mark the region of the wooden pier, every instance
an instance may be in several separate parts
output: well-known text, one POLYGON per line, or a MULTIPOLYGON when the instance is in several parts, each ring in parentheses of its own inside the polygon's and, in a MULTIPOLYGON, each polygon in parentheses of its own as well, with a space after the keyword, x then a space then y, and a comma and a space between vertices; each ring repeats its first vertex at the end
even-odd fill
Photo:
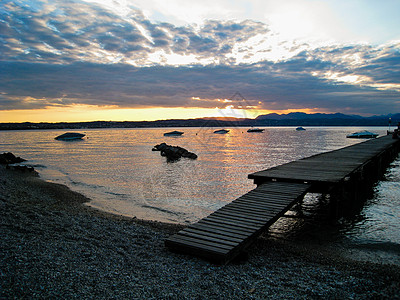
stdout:
POLYGON ((250 245, 259 235, 263 231, 269 227, 297 202, 302 200, 306 192, 336 193, 343 197, 356 195, 359 187, 375 182, 385 171, 387 167, 397 156, 400 151, 400 140, 394 140, 388 135, 336 150, 319 154, 251 174, 247 177, 254 180, 257 187, 198 222, 189 226, 165 240, 165 245, 174 251, 200 256, 218 263, 226 263, 233 259, 250 245))

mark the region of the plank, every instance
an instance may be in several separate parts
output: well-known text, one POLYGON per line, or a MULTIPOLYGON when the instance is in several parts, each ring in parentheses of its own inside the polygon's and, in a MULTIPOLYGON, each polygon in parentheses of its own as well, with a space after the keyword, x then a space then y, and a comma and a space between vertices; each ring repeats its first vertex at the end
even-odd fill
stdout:
POLYGON ((284 209, 287 205, 276 206, 268 205, 268 203, 264 204, 257 202, 252 202, 249 200, 244 200, 242 201, 236 202, 231 204, 230 207, 240 209, 247 210, 255 212, 257 211, 260 212, 265 212, 284 209))
POLYGON ((252 225, 252 224, 256 225, 265 223, 266 220, 270 218, 266 217, 262 217, 244 216, 239 213, 230 211, 228 210, 223 210, 225 211, 218 210, 211 215, 215 216, 219 216, 228 218, 232 219, 236 221, 240 221, 252 225))
POLYGON ((238 228, 249 229, 254 231, 259 229, 259 226, 245 224, 241 222, 232 220, 230 219, 226 219, 221 217, 215 216, 213 216, 209 215, 211 216, 206 217, 207 220, 213 222, 223 224, 232 225, 237 227, 238 228))
POLYGON ((212 220, 205 219, 201 219, 197 224, 199 224, 209 226, 214 226, 220 228, 224 230, 235 230, 235 231, 244 235, 246 234, 250 234, 255 230, 241 227, 239 227, 234 224, 219 223, 212 220))
MULTIPOLYGON (((170 237, 165 241, 166 246, 171 248, 174 247, 178 246, 183 247, 189 247, 197 249, 206 252, 213 255, 224 255, 228 254, 230 249, 226 249, 215 246, 211 244, 200 243, 202 241, 194 238, 186 237, 180 237, 176 235, 174 235, 170 237)), ((182 248, 183 251, 185 249, 183 248, 182 248)))
POLYGON ((295 197, 283 199, 286 201, 278 201, 278 199, 270 198, 244 197, 246 198, 237 199, 239 200, 234 203, 248 203, 248 205, 254 204, 254 207, 271 207, 269 206, 283 207, 291 203, 294 199, 294 198, 295 197))
POLYGON ((275 194, 268 194, 267 192, 263 193, 262 192, 259 192, 255 193, 247 194, 243 196, 238 198, 239 199, 248 200, 252 199, 256 201, 262 201, 286 203, 292 201, 296 196, 297 195, 288 196, 290 195, 281 194, 283 195, 275 194))
POLYGON ((295 183, 292 183, 288 184, 284 182, 269 182, 260 185, 254 190, 261 191, 271 193, 288 194, 293 195, 291 194, 296 194, 305 190, 304 184, 300 184, 303 185, 299 187, 297 183, 296 186, 290 186, 295 183), (274 184, 269 184, 272 183, 274 184))
POLYGON ((290 173, 286 170, 281 170, 278 172, 272 172, 261 174, 263 175, 249 177, 250 179, 263 178, 266 180, 269 179, 281 179, 293 180, 303 182, 315 183, 316 182, 330 182, 335 183, 339 182, 348 175, 348 173, 342 174, 336 173, 338 174, 314 174, 312 175, 308 172, 304 172, 290 173))
POLYGON ((290 167, 291 168, 283 168, 283 167, 278 169, 266 171, 263 175, 273 176, 277 176, 292 177, 296 174, 303 176, 308 176, 306 177, 310 179, 309 180, 313 179, 317 179, 322 176, 325 177, 338 177, 347 175, 348 173, 352 171, 352 169, 346 169, 344 168, 338 171, 320 170, 314 170, 310 168, 306 169, 298 169, 290 167))
POLYGON ((208 232, 216 233, 230 237, 242 239, 246 239, 252 233, 248 233, 241 231, 237 231, 239 230, 220 226, 215 226, 211 224, 203 222, 199 222, 194 224, 187 228, 190 228, 202 230, 208 232))
POLYGON ((201 229, 202 228, 197 228, 190 226, 181 231, 195 233, 204 235, 220 239, 239 243, 245 239, 245 237, 237 237, 214 231, 210 231, 201 229))
POLYGON ((284 209, 290 205, 282 205, 278 206, 274 205, 269 205, 267 204, 263 206, 260 206, 250 202, 241 201, 240 203, 232 203, 231 208, 239 210, 247 210, 253 213, 263 214, 263 213, 268 215, 274 212, 274 211, 278 211, 284 209))
POLYGON ((230 220, 246 226, 252 226, 257 227, 265 222, 261 220, 248 219, 243 217, 241 217, 238 215, 232 214, 228 212, 221 212, 218 210, 210 215, 209 217, 212 217, 221 218, 225 220, 230 220))
POLYGON ((240 213, 247 216, 253 216, 257 217, 257 216, 261 217, 266 217, 271 216, 271 212, 270 212, 267 210, 261 210, 257 211, 251 210, 251 206, 243 207, 239 207, 231 205, 219 209, 221 210, 219 211, 226 211, 224 210, 240 213))
MULTIPOLYGON (((360 167, 362 164, 347 165, 343 165, 338 162, 337 163, 334 167, 322 165, 318 164, 318 166, 313 166, 312 164, 308 165, 309 164, 304 164, 298 165, 300 164, 293 165, 289 167, 285 167, 285 170, 287 170, 291 172, 312 172, 313 174, 317 173, 330 174, 336 174, 346 172, 350 172, 356 168, 360 167)), ((275 172, 282 171, 278 168, 274 170, 271 170, 271 172, 275 172)))
POLYGON ((264 214, 268 216, 270 215, 274 215, 275 211, 279 211, 281 209, 275 208, 264 207, 262 208, 255 208, 254 206, 250 206, 244 203, 236 203, 238 204, 233 204, 229 206, 229 209, 235 209, 239 211, 247 211, 253 214, 257 214, 262 215, 264 214))
POLYGON ((240 197, 233 201, 240 202, 252 202, 257 203, 261 206, 264 206, 269 203, 274 203, 278 205, 284 205, 293 201, 295 198, 294 196, 290 197, 280 197, 277 195, 270 195, 266 194, 264 197, 262 194, 257 195, 255 194, 251 194, 253 195, 248 195, 240 197))
POLYGON ((238 245, 239 245, 240 242, 236 242, 223 239, 211 236, 211 235, 194 232, 186 230, 182 230, 176 235, 178 236, 182 236, 194 238, 201 240, 208 243, 209 242, 220 245, 219 247, 225 247, 228 249, 230 249, 238 245))
MULTIPOLYGON (((258 218, 271 216, 267 209, 259 210, 251 210, 252 206, 237 206, 232 204, 232 205, 227 206, 220 209, 219 211, 223 212, 225 211, 234 213, 245 216, 246 217, 251 217, 258 218)), ((240 204, 241 203, 237 204, 240 205, 240 204)))
POLYGON ((293 199, 298 193, 279 193, 269 193, 269 191, 255 191, 255 190, 250 193, 245 194, 244 196, 238 198, 258 198, 263 199, 270 198, 272 199, 284 201, 288 199, 293 199))
POLYGON ((173 237, 182 241, 188 241, 190 242, 199 244, 199 248, 209 249, 213 248, 215 250, 211 250, 218 253, 219 252, 223 252, 228 253, 233 247, 230 245, 228 245, 217 242, 201 239, 195 237, 187 236, 179 232, 173 237))
POLYGON ((296 197, 284 197, 280 198, 279 196, 273 195, 275 196, 267 195, 264 196, 260 195, 262 194, 258 195, 252 194, 254 195, 248 195, 240 197, 232 202, 238 203, 236 202, 252 202, 256 203, 261 206, 264 206, 269 203, 274 203, 278 205, 283 204, 290 203, 296 197))

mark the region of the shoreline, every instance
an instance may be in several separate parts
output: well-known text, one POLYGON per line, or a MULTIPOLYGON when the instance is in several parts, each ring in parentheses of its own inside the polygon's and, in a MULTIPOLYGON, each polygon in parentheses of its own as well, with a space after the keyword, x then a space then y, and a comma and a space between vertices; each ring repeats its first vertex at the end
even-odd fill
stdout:
POLYGON ((164 298, 178 299, 215 298, 245 299, 286 298, 383 298, 400 299, 400 266, 361 262, 344 258, 338 253, 333 253, 315 245, 261 237, 248 250, 247 259, 222 266, 212 264, 202 259, 170 252, 164 246, 164 239, 185 226, 180 225, 149 221, 115 215, 84 205, 89 199, 63 185, 44 181, 38 177, 12 170, 7 170, 0 164, 0 206, 1 210, 0 269, 0 298, 101 298, 135 298, 139 299, 164 298))

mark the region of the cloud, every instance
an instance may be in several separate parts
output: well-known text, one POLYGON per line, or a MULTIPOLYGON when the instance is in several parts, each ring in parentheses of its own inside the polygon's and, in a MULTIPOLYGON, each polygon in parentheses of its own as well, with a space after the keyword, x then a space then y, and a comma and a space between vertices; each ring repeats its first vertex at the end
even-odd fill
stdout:
POLYGON ((28 4, 23 1, 5 1, 0 4, 0 110, 7 110, 70 106, 78 104, 131 108, 140 107, 224 107, 228 103, 220 101, 238 91, 245 96, 249 105, 262 109, 274 110, 299 109, 366 114, 400 111, 399 97, 400 91, 400 43, 373 46, 365 44, 314 46, 294 41, 281 40, 272 32, 267 24, 253 21, 225 21, 209 20, 200 25, 175 26, 169 23, 152 23, 141 11, 132 8, 121 15, 99 6, 78 1, 36 1, 28 4))
MULTIPOLYGON (((213 56, 215 60, 225 61, 226 57, 237 43, 243 43, 255 36, 262 35, 267 36, 269 31, 266 25, 258 22, 244 21, 238 23, 231 21, 220 22, 208 21, 200 28, 191 26, 177 27, 170 24, 158 24, 152 23, 139 11, 133 9, 123 18, 98 6, 72 1, 55 1, 53 2, 40 2, 40 10, 10 2, 2 5, 8 10, 2 12, 1 28, 3 43, 2 60, 10 59, 20 61, 38 61, 64 63, 69 63, 73 61, 85 61, 95 63, 129 63, 136 66, 143 66, 155 63, 146 59, 153 54, 162 52, 168 54, 192 55, 197 58, 192 63, 201 63, 203 58, 213 56)), ((166 56, 162 57, 156 63, 165 62, 166 56)))

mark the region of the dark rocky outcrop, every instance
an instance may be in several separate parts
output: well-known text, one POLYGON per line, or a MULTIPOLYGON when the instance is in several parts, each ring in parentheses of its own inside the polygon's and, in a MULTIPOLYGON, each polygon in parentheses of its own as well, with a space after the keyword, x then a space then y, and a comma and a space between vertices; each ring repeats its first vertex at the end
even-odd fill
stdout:
POLYGON ((0 154, 0 164, 4 164, 6 165, 6 169, 11 170, 15 170, 21 172, 27 172, 35 175, 39 175, 38 174, 32 166, 22 164, 18 165, 20 163, 26 161, 26 160, 19 157, 17 157, 12 153, 9 152, 7 153, 0 154))
POLYGON ((6 169, 19 171, 20 172, 26 172, 31 173, 35 175, 39 175, 38 174, 32 166, 24 165, 8 165, 7 164, 6 169))
POLYGON ((197 159, 198 156, 194 153, 190 152, 182 147, 176 146, 167 145, 166 143, 162 143, 153 147, 152 151, 160 151, 161 156, 165 156, 167 159, 167 161, 171 162, 179 160, 181 157, 193 159, 197 159))
POLYGON ((20 163, 27 160, 17 157, 12 153, 9 152, 7 153, 0 154, 0 164, 9 164, 20 163))

